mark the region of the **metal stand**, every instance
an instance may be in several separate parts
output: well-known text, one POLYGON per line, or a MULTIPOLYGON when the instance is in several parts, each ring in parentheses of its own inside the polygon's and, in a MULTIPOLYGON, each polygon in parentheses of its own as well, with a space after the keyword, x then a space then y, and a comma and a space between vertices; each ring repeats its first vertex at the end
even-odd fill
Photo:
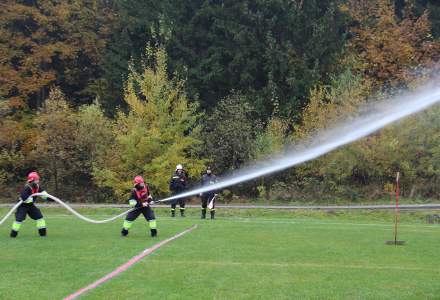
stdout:
POLYGON ((384 242, 388 245, 404 245, 406 241, 398 240, 398 226, 400 219, 400 215, 398 203, 399 203, 399 194, 400 190, 399 185, 399 176, 400 176, 399 172, 397 172, 396 177, 396 200, 394 224, 394 240, 391 240, 384 242))

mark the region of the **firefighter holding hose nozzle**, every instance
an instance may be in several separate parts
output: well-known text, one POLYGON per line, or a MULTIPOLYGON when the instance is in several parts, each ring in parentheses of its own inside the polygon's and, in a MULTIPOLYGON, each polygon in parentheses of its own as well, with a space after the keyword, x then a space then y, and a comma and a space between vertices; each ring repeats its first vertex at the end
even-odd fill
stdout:
POLYGON ((128 201, 130 205, 136 209, 128 213, 125 220, 124 219, 123 227, 121 232, 122 236, 127 236, 131 227, 132 227, 132 223, 136 220, 138 216, 142 213, 144 217, 147 221, 149 225, 151 236, 153 237, 157 236, 157 226, 155 218, 154 212, 151 207, 154 203, 153 199, 150 193, 149 189, 142 176, 137 175, 134 179, 134 187, 130 197, 128 201))
MULTIPOLYGON (((209 191, 204 193, 200 193, 200 196, 202 201, 201 206, 202 206, 201 211, 201 219, 205 219, 206 217, 206 212, 208 207, 210 209, 210 213, 211 219, 215 219, 215 199, 217 195, 217 191, 209 191)), ((205 174, 202 175, 201 184, 204 187, 217 183, 217 176, 213 174, 211 168, 208 166, 206 170, 205 174)))
MULTIPOLYGON (((169 188, 172 193, 172 195, 176 195, 183 192, 187 189, 188 183, 188 174, 183 168, 181 164, 178 164, 175 171, 172 176, 169 184, 169 188)), ((182 197, 171 202, 171 217, 175 217, 175 213, 177 202, 180 207, 180 213, 181 217, 185 217, 185 208, 186 198, 182 197)))

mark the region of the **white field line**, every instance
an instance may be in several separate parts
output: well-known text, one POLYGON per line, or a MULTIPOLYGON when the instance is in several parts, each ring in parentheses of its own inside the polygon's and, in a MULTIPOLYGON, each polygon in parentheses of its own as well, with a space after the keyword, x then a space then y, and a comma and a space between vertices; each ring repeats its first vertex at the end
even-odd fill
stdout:
MULTIPOLYGON (((295 268, 299 267, 310 268, 330 268, 357 269, 380 270, 390 270, 413 271, 427 271, 426 268, 418 267, 392 266, 385 265, 381 266, 377 265, 347 264, 310 263, 303 263, 299 262, 289 263, 272 263, 250 262, 235 262, 213 261, 205 261, 187 260, 181 261, 158 259, 157 257, 152 260, 148 260, 148 264, 157 263, 171 264, 192 265, 197 264, 204 265, 233 266, 256 267, 262 267, 285 268, 295 268)), ((440 271, 434 268, 435 273, 440 272, 440 271)), ((141 263, 147 263, 146 261, 141 263)))
MULTIPOLYGON (((326 226, 324 225, 347 226, 374 227, 390 227, 392 224, 392 222, 388 223, 365 223, 343 222, 327 222, 310 220, 306 219, 284 220, 275 219, 255 218, 229 218, 225 217, 216 219, 222 222, 241 223, 258 223, 281 224, 313 225, 319 225, 326 226)), ((434 231, 425 231, 428 232, 440 232, 440 225, 408 224, 399 224, 399 227, 420 228, 425 228, 434 229, 434 231)), ((59 214, 55 215, 48 215, 44 218, 49 219, 56 219, 73 218, 76 216, 65 214, 59 214)), ((177 218, 165 217, 161 217, 157 220, 162 220, 178 222, 183 219, 177 218)), ((183 220, 190 221, 201 220, 198 218, 189 218, 187 217, 183 220)), ((111 215, 95 215, 94 213, 93 217, 104 218, 111 215)), ((207 220, 206 222, 208 223, 211 221, 207 220)))

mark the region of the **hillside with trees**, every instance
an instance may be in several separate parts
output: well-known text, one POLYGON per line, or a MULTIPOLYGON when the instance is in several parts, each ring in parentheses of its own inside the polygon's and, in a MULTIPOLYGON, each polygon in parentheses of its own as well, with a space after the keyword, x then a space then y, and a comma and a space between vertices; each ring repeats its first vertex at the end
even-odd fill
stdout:
MULTIPOLYGON (((156 196, 168 196, 168 179, 177 164, 183 164, 189 172, 191 184, 197 184, 207 163, 221 176, 263 159, 284 153, 291 145, 354 115, 363 105, 418 88, 438 74, 440 55, 440 4, 433 0, 265 0, 183 1, 125 0, 3 0, 0 4, 0 167, 1 200, 10 201, 14 199, 28 171, 38 170, 48 190, 73 201, 124 202, 134 174, 143 174, 156 196)), ((229 189, 228 193, 247 199, 318 201, 345 199, 352 202, 388 197, 396 171, 402 172, 402 193, 407 198, 440 199, 440 108, 434 107, 343 148, 300 166, 229 189)))

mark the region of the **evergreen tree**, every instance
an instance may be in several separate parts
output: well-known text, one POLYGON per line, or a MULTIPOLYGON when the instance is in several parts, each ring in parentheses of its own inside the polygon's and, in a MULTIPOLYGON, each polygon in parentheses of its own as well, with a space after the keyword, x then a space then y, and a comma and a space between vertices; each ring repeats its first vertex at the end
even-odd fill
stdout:
POLYGON ((342 50, 345 38, 344 31, 346 20, 344 14, 340 12, 335 1, 328 0, 292 1, 264 0, 192 1, 174 1, 172 9, 166 11, 170 34, 167 47, 172 72, 176 70, 188 78, 188 88, 191 95, 197 95, 203 109, 212 110, 218 101, 228 95, 233 89, 238 90, 248 97, 248 101, 266 119, 270 117, 274 108, 271 100, 273 93, 279 98, 280 113, 290 116, 297 116, 307 101, 307 94, 310 88, 318 82, 326 80, 328 74, 338 69, 335 63, 342 50))
POLYGON ((102 81, 102 87, 100 97, 103 106, 106 111, 111 114, 116 113, 117 107, 121 107, 125 108, 125 103, 123 100, 123 85, 127 78, 129 72, 128 67, 131 61, 132 66, 140 66, 143 54, 147 46, 156 46, 160 45, 162 41, 161 22, 163 15, 163 5, 162 1, 146 0, 125 0, 123 1, 115 1, 112 7, 115 15, 112 21, 111 28, 111 36, 105 51, 102 67, 104 71, 102 81))
POLYGON ((235 92, 221 101, 206 120, 203 134, 205 141, 205 148, 204 152, 210 159, 218 172, 221 173, 239 168, 250 161, 254 153, 255 142, 257 133, 261 126, 254 119, 253 113, 255 112, 240 93, 235 92))

